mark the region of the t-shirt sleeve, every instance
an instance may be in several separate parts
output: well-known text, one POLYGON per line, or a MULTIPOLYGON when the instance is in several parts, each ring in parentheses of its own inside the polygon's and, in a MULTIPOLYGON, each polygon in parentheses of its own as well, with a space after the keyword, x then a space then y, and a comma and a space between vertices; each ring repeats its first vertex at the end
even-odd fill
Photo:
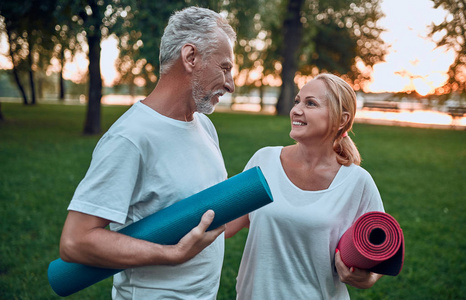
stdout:
POLYGON ((373 211, 385 212, 381 196, 375 182, 372 177, 367 171, 363 170, 364 187, 362 200, 361 202, 360 211, 358 215, 361 215, 365 213, 373 211))
POLYGON ((100 217, 121 224, 125 223, 132 197, 138 177, 143 166, 141 159, 140 153, 134 144, 125 138, 117 135, 110 135, 108 134, 103 136, 97 145, 93 153, 90 166, 84 178, 77 187, 68 209, 100 217))
POLYGON ((205 114, 198 113, 197 115, 199 119, 199 122, 201 122, 203 128, 207 131, 209 135, 214 141, 217 146, 219 145, 219 140, 217 132, 214 125, 207 115, 203 115, 205 114))
POLYGON ((254 154, 247 163, 243 170, 244 171, 245 171, 254 167, 259 166, 270 163, 270 158, 271 160, 270 153, 271 153, 273 148, 271 147, 264 147, 255 152, 254 154))

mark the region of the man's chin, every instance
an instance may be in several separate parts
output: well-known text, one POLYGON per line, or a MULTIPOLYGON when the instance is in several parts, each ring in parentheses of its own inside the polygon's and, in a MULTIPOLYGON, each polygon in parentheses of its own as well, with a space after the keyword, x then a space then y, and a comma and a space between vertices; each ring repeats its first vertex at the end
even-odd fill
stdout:
POLYGON ((211 114, 213 113, 215 109, 215 105, 202 105, 197 107, 197 112, 205 114, 211 114))
POLYGON ((215 108, 215 107, 219 102, 219 101, 218 97, 207 97, 203 99, 202 102, 196 104, 197 108, 197 112, 205 114, 211 114, 214 112, 215 108))
POLYGON ((202 113, 207 114, 211 114, 215 111, 215 107, 213 106, 212 105, 209 109, 205 109, 202 113))

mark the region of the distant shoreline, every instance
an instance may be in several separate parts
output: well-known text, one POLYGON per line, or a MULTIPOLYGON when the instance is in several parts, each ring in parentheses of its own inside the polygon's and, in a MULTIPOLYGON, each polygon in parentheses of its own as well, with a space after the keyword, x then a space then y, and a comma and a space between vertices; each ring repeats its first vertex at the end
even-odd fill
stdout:
MULTIPOLYGON (((420 110, 409 110, 389 111, 382 109, 368 109, 364 108, 358 110, 356 114, 355 123, 360 123, 378 125, 406 127, 458 130, 466 130, 466 116, 454 118, 449 114, 444 112, 420 110), (420 116, 423 120, 418 120, 420 116), (433 122, 436 118, 438 122, 433 122)), ((216 108, 216 112, 228 112, 275 115, 275 105, 265 105, 261 111, 260 104, 237 103, 233 104, 219 102, 216 108)), ((106 101, 104 95, 102 105, 125 105, 130 106, 135 102, 144 98, 144 96, 123 96, 107 95, 114 101, 106 101)), ((67 99, 64 101, 59 101, 55 99, 40 99, 37 104, 85 105, 85 101, 82 100, 76 99, 67 99)), ((0 102, 18 103, 22 103, 21 98, 4 97, 0 97, 0 102)))

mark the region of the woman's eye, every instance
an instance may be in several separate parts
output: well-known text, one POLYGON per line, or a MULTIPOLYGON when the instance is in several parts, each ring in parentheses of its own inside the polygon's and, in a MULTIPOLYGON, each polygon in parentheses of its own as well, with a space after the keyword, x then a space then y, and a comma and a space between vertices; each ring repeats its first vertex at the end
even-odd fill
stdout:
POLYGON ((293 105, 295 105, 299 104, 299 100, 297 100, 295 99, 293 103, 295 104, 293 105))
POLYGON ((308 106, 315 106, 315 103, 312 101, 307 101, 306 104, 308 106))

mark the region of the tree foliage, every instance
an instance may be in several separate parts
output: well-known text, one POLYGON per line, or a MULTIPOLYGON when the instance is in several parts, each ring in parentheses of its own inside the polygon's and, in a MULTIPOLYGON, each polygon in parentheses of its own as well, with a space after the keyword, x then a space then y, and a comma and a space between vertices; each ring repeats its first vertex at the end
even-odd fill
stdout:
POLYGON ((466 98, 466 4, 464 0, 432 0, 436 9, 442 8, 449 13, 445 18, 444 21, 437 25, 433 24, 432 23, 430 36, 432 37, 436 34, 440 34, 442 38, 436 42, 438 47, 445 47, 448 49, 452 49, 457 53, 454 61, 450 66, 448 72, 448 80, 444 87, 442 87, 443 91, 448 93, 457 92, 461 94, 462 98, 466 98))
MULTIPOLYGON (((100 133, 100 104, 102 93, 102 82, 100 70, 101 41, 113 34, 118 38, 120 54, 116 64, 120 74, 119 83, 134 87, 135 83, 145 86, 147 94, 156 85, 159 69, 159 48, 162 35, 169 18, 174 11, 193 5, 209 8, 224 15, 237 33, 238 41, 234 47, 238 72, 235 80, 237 84, 252 87, 261 87, 271 84, 271 78, 281 77, 281 91, 277 108, 280 114, 287 114, 296 92, 295 75, 313 75, 324 70, 342 75, 345 79, 356 84, 365 79, 356 66, 356 61, 360 61, 369 67, 381 60, 385 52, 383 43, 379 37, 381 30, 377 25, 377 20, 382 16, 378 0, 241 0, 233 1, 199 0, 156 1, 142 0, 26 0, 22 6, 10 1, 1 1, 0 14, 5 19, 3 31, 8 33, 11 57, 14 67, 12 72, 25 100, 27 93, 23 83, 28 73, 30 85, 34 83, 34 70, 45 70, 54 56, 59 61, 62 69, 65 62, 65 53, 74 54, 78 49, 88 54, 89 64, 88 79, 89 87, 87 116, 84 132, 88 134, 100 133)), ((63 77, 60 73, 58 85, 63 85, 63 77)), ((64 92, 62 87, 59 97, 63 98, 64 92)))
MULTIPOLYGON (((88 101, 85 125, 84 126, 84 134, 99 134, 101 131, 101 109, 102 87, 102 80, 100 64, 101 54, 101 44, 102 40, 110 35, 114 26, 121 20, 121 14, 123 13, 125 4, 124 0, 92 0, 86 1, 82 0, 78 1, 72 0, 59 0, 58 10, 60 14, 64 13, 73 22, 66 24, 71 28, 70 31, 75 33, 85 39, 87 43, 87 54, 89 62, 88 71, 89 81, 88 101)), ((65 45, 70 45, 73 40, 69 39, 64 40, 70 43, 65 45)), ((63 29, 63 26, 58 29, 63 29)))
POLYGON ((121 75, 119 83, 129 85, 131 89, 137 79, 143 82, 147 93, 151 91, 155 85, 159 74, 159 49, 162 35, 169 18, 174 12, 193 5, 209 8, 224 15, 237 33, 239 42, 235 46, 236 61, 240 69, 249 69, 253 63, 254 56, 248 57, 250 50, 249 41, 257 36, 257 28, 254 24, 258 8, 258 1, 243 0, 233 1, 199 0, 187 0, 169 1, 132 1, 125 8, 125 19, 114 32, 119 40, 120 55, 117 61, 117 67, 121 75))
POLYGON ((284 0, 288 5, 282 16, 283 24, 280 28, 283 39, 280 55, 282 66, 282 86, 277 105, 277 114, 287 114, 291 107, 296 91, 296 85, 293 79, 297 73, 303 75, 315 75, 320 72, 326 71, 342 75, 347 80, 356 84, 365 79, 356 65, 356 61, 359 60, 369 67, 382 60, 386 50, 380 34, 383 30, 377 26, 377 22, 383 15, 380 9, 379 0, 360 0, 356 1, 342 0, 333 0, 329 1, 319 0, 284 0), (299 14, 295 13, 296 7, 300 8, 299 14), (302 30, 302 35, 292 34, 302 30))
POLYGON ((48 17, 53 14, 56 1, 52 0, 37 1, 31 0, 22 1, 21 5, 13 1, 0 1, 0 14, 3 18, 3 28, 0 28, 6 35, 8 40, 9 48, 8 54, 13 66, 12 71, 13 77, 23 99, 23 104, 36 104, 36 91, 35 78, 36 72, 45 71, 50 64, 50 59, 52 55, 49 49, 53 49, 53 42, 51 38, 54 31, 54 18, 48 17), (30 99, 26 93, 28 88, 30 93, 30 99))

